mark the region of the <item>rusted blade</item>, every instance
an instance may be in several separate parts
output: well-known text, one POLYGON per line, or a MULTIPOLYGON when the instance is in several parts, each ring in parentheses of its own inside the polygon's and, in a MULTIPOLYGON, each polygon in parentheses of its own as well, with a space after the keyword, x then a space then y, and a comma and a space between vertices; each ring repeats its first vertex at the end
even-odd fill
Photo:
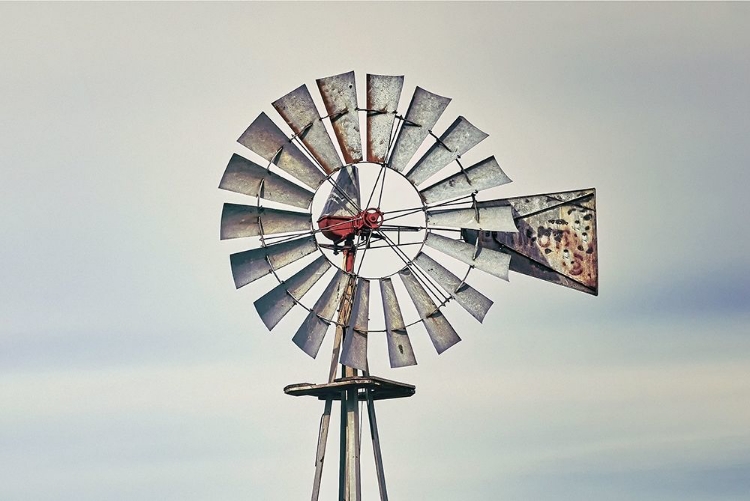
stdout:
POLYGON ((455 275, 426 254, 420 253, 413 262, 423 270, 435 281, 468 312, 481 323, 487 312, 494 302, 464 282, 462 279, 455 275))
POLYGON ((330 268, 330 264, 326 257, 321 255, 314 261, 287 280, 281 283, 269 292, 254 302, 255 307, 267 328, 271 331, 278 323, 296 304, 296 300, 300 300, 309 290, 330 268))
POLYGON ((392 281, 389 277, 380 280, 380 285, 386 328, 390 366, 393 368, 407 366, 418 365, 405 326, 392 281))
POLYGON ((399 275, 423 322, 430 338, 438 354, 441 353, 460 341, 461 339, 447 320, 439 310, 437 306, 408 267, 400 270, 399 275))
POLYGON ((517 232, 510 206, 491 206, 484 202, 477 202, 474 207, 455 209, 438 209, 426 211, 427 226, 434 227, 466 228, 479 230, 490 231, 517 232))
POLYGON ((370 284, 369 280, 358 278, 356 286, 351 318, 349 326, 347 326, 344 338, 340 360, 340 364, 360 370, 367 370, 367 338, 369 307, 369 292, 370 284))
POLYGON ((401 92, 404 80, 404 76, 388 76, 367 74, 367 143, 368 147, 367 156, 369 162, 384 163, 390 145, 390 141, 401 92))
POLYGON ((414 166, 406 177, 416 185, 420 185, 427 179, 485 139, 488 135, 477 128, 464 118, 460 116, 453 123, 440 137, 440 138, 414 166))
POLYGON ((390 167, 400 172, 404 169, 436 123, 449 103, 451 99, 434 94, 421 88, 417 87, 410 103, 403 125, 398 134, 389 163, 390 167))
POLYGON ((309 213, 304 213, 272 209, 262 207, 225 203, 222 211, 220 236, 221 240, 287 232, 312 230, 311 217, 309 213))
POLYGON ((360 189, 358 171, 355 166, 346 166, 339 171, 336 178, 335 185, 330 194, 321 213, 321 217, 332 216, 350 217, 359 213, 360 199, 360 189))
POLYGON ((362 152, 355 79, 355 75, 353 71, 339 75, 318 79, 317 84, 329 116, 346 164, 356 163, 362 161, 362 152))
MULTIPOLYGON (((489 236, 485 232, 479 233, 480 245, 486 249, 502 249, 512 255, 510 269, 514 271, 591 294, 598 295, 598 269, 595 194, 595 189, 546 194, 492 201, 496 204, 505 204, 511 207, 519 231, 515 233, 492 232, 489 236)), ((476 242, 477 232, 464 229, 463 236, 469 242, 476 242)))
POLYGON ((236 287, 239 288, 303 257, 317 250, 317 244, 315 238, 311 236, 233 254, 230 255, 231 268, 236 287))
POLYGON ((220 183, 219 188, 301 208, 308 208, 313 198, 314 194, 306 189, 289 181, 238 155, 234 154, 230 160, 220 183))
POLYGON ((497 277, 508 280, 508 274, 510 259, 510 255, 498 251, 480 247, 461 241, 452 239, 429 232, 427 236, 425 244, 452 257, 497 277))
POLYGON ((341 160, 321 119, 306 85, 303 85, 274 102, 273 106, 294 132, 299 137, 328 175, 341 166, 341 160))
POLYGON ((489 157, 467 168, 462 172, 455 174, 420 191, 421 196, 425 203, 430 204, 467 195, 472 193, 510 183, 510 179, 502 170, 494 157, 489 157))
POLYGON ((293 337, 293 342, 312 358, 316 357, 329 326, 338 308, 350 276, 338 269, 335 275, 313 307, 293 337))
POLYGON ((261 113, 240 137, 237 141, 268 161, 273 163, 283 170, 314 190, 324 181, 325 176, 290 140, 265 113, 261 113))

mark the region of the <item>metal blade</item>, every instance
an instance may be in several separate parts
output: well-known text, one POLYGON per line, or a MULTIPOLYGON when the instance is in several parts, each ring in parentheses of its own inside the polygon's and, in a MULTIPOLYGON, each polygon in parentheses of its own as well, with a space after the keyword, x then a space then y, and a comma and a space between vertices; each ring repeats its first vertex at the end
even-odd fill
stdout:
POLYGON ((384 163, 390 145, 390 141, 401 92, 404 80, 404 76, 388 76, 367 74, 367 158, 369 162, 384 163))
POLYGON ((330 174, 342 165, 341 160, 322 121, 306 85, 303 85, 279 99, 272 104, 277 111, 310 151, 323 168, 326 173, 330 174))
POLYGON ((394 287, 390 278, 385 278, 380 280, 381 293, 385 318, 390 366, 393 368, 406 366, 417 365, 417 363, 403 319, 396 295, 394 287))
POLYGON ((335 182, 336 187, 332 189, 328 199, 325 204, 320 217, 333 216, 350 217, 359 213, 360 197, 360 189, 358 171, 355 166, 346 166, 339 171, 335 182))
POLYGON ((231 268, 236 287, 239 288, 299 259, 316 251, 318 247, 315 238, 310 236, 233 254, 230 255, 231 268))
POLYGON ((451 99, 434 94, 421 88, 417 87, 410 103, 403 125, 398 134, 389 163, 390 167, 400 172, 403 170, 436 123, 449 103, 451 99))
POLYGON ((370 281, 362 278, 358 278, 354 299, 351 319, 349 325, 347 326, 341 352, 340 363, 346 366, 360 370, 367 370, 367 346, 369 311, 369 295, 370 281))
POLYGON ((338 269, 335 275, 313 307, 293 337, 293 342, 312 358, 316 357, 329 326, 340 304, 350 276, 338 269))
POLYGON ((314 190, 324 181, 325 176, 312 162, 308 157, 304 155, 265 113, 261 113, 240 137, 237 141, 268 161, 273 163, 280 168, 314 190))
POLYGON ((262 207, 225 203, 222 211, 220 236, 221 240, 287 232, 312 230, 311 217, 309 213, 304 213, 272 209, 262 207))
POLYGON ((487 205, 487 202, 477 202, 474 207, 455 209, 430 210, 426 211, 427 226, 436 227, 464 228, 489 231, 518 232, 513 217, 511 206, 495 206, 487 205))
POLYGON ((510 179, 502 170, 494 157, 489 157, 467 168, 463 171, 455 174, 420 191, 421 196, 425 203, 430 204, 466 195, 487 189, 510 183, 510 179))
POLYGON ((427 254, 421 253, 414 260, 415 264, 421 268, 467 311, 481 323, 487 312, 494 302, 467 284, 460 278, 445 268, 427 254))
POLYGON ((346 164, 356 163, 362 161, 362 152, 355 79, 355 73, 350 72, 317 80, 317 84, 329 116, 346 164))
POLYGON ((400 270, 399 275, 423 322, 430 338, 438 354, 446 350, 461 340, 458 335, 450 324, 440 311, 434 302, 408 267, 400 270))
POLYGON ((425 241, 425 244, 450 256, 483 271, 503 279, 507 281, 510 261, 510 255, 497 251, 475 246, 465 242, 449 238, 429 232, 425 241))
POLYGON ((464 118, 460 116, 453 123, 441 136, 440 138, 414 166, 406 177, 416 185, 420 185, 427 179, 485 139, 488 135, 474 126, 464 118))
POLYGON ((238 155, 234 154, 230 160, 220 183, 219 188, 301 208, 308 208, 315 194, 306 189, 289 181, 238 155))
POLYGON ((309 290, 328 270, 331 266, 326 257, 321 255, 314 261, 287 280, 281 283, 269 292, 254 302, 255 307, 267 328, 271 331, 278 323, 293 307, 309 290))

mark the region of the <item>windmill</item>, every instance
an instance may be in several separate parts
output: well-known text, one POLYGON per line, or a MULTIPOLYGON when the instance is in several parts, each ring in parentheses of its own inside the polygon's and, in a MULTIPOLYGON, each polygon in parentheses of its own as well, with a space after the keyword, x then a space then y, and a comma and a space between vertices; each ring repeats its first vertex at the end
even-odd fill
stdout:
POLYGON ((230 255, 231 270, 237 289, 272 274, 279 282, 254 303, 264 325, 271 331, 295 306, 308 312, 291 339, 307 356, 316 357, 329 330, 334 330, 330 368, 326 382, 293 384, 283 389, 288 395, 316 397, 325 402, 320 422, 311 500, 318 500, 333 402, 341 402, 339 500, 361 500, 359 403, 366 403, 381 501, 388 500, 374 401, 413 396, 415 386, 370 375, 367 353, 368 342, 386 342, 391 368, 417 364, 410 338, 413 325, 422 324, 438 355, 462 340, 441 309, 452 300, 481 323, 493 302, 469 284, 476 272, 507 280, 510 270, 594 295, 598 294, 598 279, 595 189, 486 200, 484 192, 511 182, 494 157, 473 159, 470 149, 489 136, 460 115, 439 135, 432 131, 451 100, 416 86, 405 113, 398 113, 404 76, 367 75, 365 106, 359 106, 354 71, 316 80, 326 113, 322 116, 305 84, 272 103, 293 134, 288 135, 263 112, 255 119, 237 141, 263 160, 260 164, 238 154, 232 155, 219 187, 254 198, 251 205, 224 203, 221 220, 221 239, 248 238, 253 248, 230 255), (373 324, 370 305, 377 295, 382 303, 381 327, 373 324), (362 146, 361 122, 365 127, 365 151, 362 146))

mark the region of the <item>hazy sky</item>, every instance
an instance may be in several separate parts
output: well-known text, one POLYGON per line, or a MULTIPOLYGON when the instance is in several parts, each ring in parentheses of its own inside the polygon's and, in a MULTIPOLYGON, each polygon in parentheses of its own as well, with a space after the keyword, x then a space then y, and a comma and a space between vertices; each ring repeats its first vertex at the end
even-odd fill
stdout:
MULTIPOLYGON (((470 500, 746 500, 750 498, 750 266, 746 200, 750 179, 750 5, 743 3, 578 4, 514 3, 313 4, 55 4, 4 3, 0 5, 0 407, 0 498, 4 500, 305 500, 311 487, 320 402, 283 395, 283 385, 326 378, 327 355, 312 361, 289 341, 296 327, 291 320, 269 335, 251 304, 271 282, 234 290, 227 256, 243 245, 217 239, 222 202, 232 198, 216 188, 230 155, 243 149, 234 142, 261 110, 273 115, 271 102, 304 82, 355 69, 361 86, 366 73, 406 74, 402 110, 416 85, 454 99, 436 129, 462 115, 491 135, 476 149, 477 160, 493 153, 514 182, 503 188, 502 197, 592 187, 597 188, 601 295, 593 297, 512 273, 510 283, 488 278, 476 286, 496 302, 480 329, 457 309, 447 309, 464 340, 438 358, 423 330, 411 333, 419 366, 395 370, 386 367, 385 343, 370 339, 372 372, 418 386, 412 399, 380 403, 377 411, 391 499, 470 500)), ((362 440, 364 500, 377 500, 369 440, 362 440)), ((322 500, 335 498, 337 434, 332 432, 322 500)))

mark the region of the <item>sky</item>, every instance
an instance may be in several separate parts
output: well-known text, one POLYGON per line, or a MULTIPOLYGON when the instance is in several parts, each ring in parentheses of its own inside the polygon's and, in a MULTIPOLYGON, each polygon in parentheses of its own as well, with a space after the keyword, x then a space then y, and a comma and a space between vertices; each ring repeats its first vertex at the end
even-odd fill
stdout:
MULTIPOLYGON (((327 355, 312 361, 292 343, 293 319, 268 334, 252 305, 272 282, 235 290, 227 256, 244 244, 218 240, 222 202, 242 199, 216 189, 229 157, 244 150, 235 141, 261 110, 276 118, 270 103, 303 83, 313 88, 317 78, 354 70, 361 86, 367 73, 406 75, 401 110, 416 85, 453 99, 436 128, 443 129, 461 114, 491 136, 477 147, 476 159, 494 154, 513 182, 497 193, 504 197, 596 187, 600 289, 598 298, 513 273, 508 282, 480 276, 475 286, 495 301, 481 328, 451 304, 445 309, 464 341, 437 357, 422 329, 411 334, 419 366, 388 369, 385 342, 370 341, 372 373, 416 385, 416 396, 377 404, 388 492, 392 499, 471 500, 745 500, 750 498, 750 264, 745 202, 750 173, 750 5, 743 3, 398 3, 0 3, 0 383, 0 500, 283 500, 309 497, 321 401, 284 395, 285 384, 326 379, 327 355)), ((371 450, 365 431, 362 450, 363 500, 378 499, 371 450)), ((321 500, 336 497, 337 434, 332 432, 321 500)))

